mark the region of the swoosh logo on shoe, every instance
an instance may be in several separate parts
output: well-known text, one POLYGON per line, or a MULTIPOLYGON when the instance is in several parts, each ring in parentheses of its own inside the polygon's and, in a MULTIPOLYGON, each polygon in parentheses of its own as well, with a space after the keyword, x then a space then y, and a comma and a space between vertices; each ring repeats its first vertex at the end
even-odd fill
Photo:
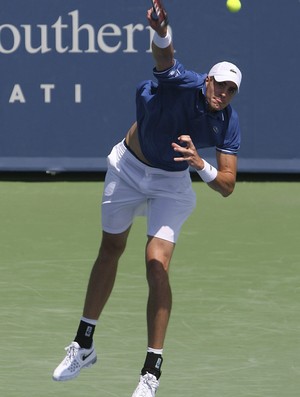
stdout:
POLYGON ((82 361, 84 361, 90 356, 91 356, 94 351, 94 350, 88 354, 82 356, 82 361))

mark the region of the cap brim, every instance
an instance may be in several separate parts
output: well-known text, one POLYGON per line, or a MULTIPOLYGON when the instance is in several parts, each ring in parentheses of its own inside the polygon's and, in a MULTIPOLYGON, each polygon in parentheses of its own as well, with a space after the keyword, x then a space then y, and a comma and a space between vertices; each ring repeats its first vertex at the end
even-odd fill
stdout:
POLYGON ((235 85, 237 86, 237 90, 239 93, 239 84, 237 79, 232 79, 234 78, 230 77, 227 75, 215 74, 217 75, 213 75, 214 79, 218 82, 230 81, 231 82, 235 83, 235 85))

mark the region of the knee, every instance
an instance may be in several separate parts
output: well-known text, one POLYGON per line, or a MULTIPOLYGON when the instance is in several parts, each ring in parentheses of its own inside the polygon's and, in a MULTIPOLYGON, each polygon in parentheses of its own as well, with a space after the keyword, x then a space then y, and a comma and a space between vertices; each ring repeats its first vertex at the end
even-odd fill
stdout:
POLYGON ((103 236, 99 252, 99 256, 103 258, 120 258, 120 257, 123 253, 126 247, 126 241, 125 239, 121 239, 116 235, 117 236, 110 235, 109 237, 107 236, 103 236))
POLYGON ((156 260, 152 260, 147 263, 147 279, 149 287, 150 288, 162 288, 167 285, 169 285, 169 278, 167 270, 165 268, 161 262, 156 260))

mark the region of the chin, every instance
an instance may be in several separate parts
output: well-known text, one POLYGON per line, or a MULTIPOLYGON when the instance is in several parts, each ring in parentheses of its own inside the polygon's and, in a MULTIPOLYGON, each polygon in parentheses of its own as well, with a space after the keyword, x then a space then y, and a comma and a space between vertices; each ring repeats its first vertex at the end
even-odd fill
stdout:
POLYGON ((218 111, 222 110, 222 107, 218 104, 214 104, 216 105, 211 106, 212 111, 218 111))
POLYGON ((225 107, 225 105, 220 103, 218 103, 215 107, 215 109, 219 111, 219 110, 223 110, 225 107))

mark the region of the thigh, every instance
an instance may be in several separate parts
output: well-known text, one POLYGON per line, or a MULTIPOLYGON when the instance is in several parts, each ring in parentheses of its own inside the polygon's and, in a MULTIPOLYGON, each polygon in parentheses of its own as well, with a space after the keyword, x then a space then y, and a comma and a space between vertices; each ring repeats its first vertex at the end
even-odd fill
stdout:
POLYGON ((122 233, 117 234, 113 234, 103 231, 102 235, 102 239, 99 251, 99 255, 98 258, 102 260, 107 260, 108 257, 111 260, 118 260, 124 251, 125 250, 128 237, 130 231, 130 227, 122 233))
POLYGON ((118 175, 118 173, 110 169, 109 169, 106 175, 101 207, 102 217, 102 228, 105 232, 113 234, 118 234, 127 230, 131 225, 135 216, 145 214, 147 201, 144 195, 130 185, 118 175))
POLYGON ((148 177, 146 186, 149 192, 148 209, 148 235, 164 239, 173 243, 177 241, 181 228, 183 224, 194 209, 196 204, 196 196, 193 190, 190 175, 188 170, 181 172, 169 172, 161 170, 147 168, 148 177))
POLYGON ((148 236, 154 236, 168 241, 174 243, 176 243, 180 233, 181 227, 193 211, 195 207, 195 199, 194 192, 191 192, 190 197, 185 197, 184 199, 172 198, 168 197, 168 198, 159 197, 150 200, 148 204, 148 236))

